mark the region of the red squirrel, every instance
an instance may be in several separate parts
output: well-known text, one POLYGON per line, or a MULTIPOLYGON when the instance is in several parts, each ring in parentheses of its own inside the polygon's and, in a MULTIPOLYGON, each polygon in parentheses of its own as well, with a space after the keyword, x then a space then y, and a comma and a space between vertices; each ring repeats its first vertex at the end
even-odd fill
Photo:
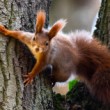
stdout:
POLYGON ((61 82, 65 81, 73 74, 74 74, 81 79, 80 80, 85 82, 91 93, 95 96, 101 101, 105 103, 110 103, 110 53, 107 47, 101 44, 97 39, 93 38, 91 34, 88 32, 83 30, 81 31, 77 31, 69 34, 65 34, 60 32, 66 24, 66 21, 62 19, 56 22, 49 30, 43 28, 45 21, 45 12, 40 10, 37 14, 36 29, 35 33, 26 32, 22 31, 12 31, 5 28, 4 26, 0 25, 0 33, 4 34, 6 36, 10 36, 19 40, 28 46, 30 50, 33 54, 37 61, 34 67, 31 72, 27 75, 25 76, 26 78, 24 82, 26 84, 30 84, 35 76, 48 64, 51 64, 53 67, 52 75, 55 82, 61 82))

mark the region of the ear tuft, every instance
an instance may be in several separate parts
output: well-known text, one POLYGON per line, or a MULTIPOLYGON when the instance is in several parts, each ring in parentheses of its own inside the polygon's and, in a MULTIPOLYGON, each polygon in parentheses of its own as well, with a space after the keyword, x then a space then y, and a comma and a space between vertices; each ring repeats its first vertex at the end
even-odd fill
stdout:
POLYGON ((54 35, 55 37, 57 33, 64 28, 67 22, 65 21, 67 20, 61 19, 59 20, 53 25, 48 34, 50 38, 50 39, 54 37, 54 35))
POLYGON ((45 23, 46 15, 44 10, 41 10, 37 12, 36 23, 36 33, 40 33, 41 32, 43 27, 45 23))
POLYGON ((67 20, 65 19, 61 19, 57 21, 54 25, 58 24, 59 26, 59 30, 60 28, 59 32, 61 30, 66 26, 67 22, 67 20))

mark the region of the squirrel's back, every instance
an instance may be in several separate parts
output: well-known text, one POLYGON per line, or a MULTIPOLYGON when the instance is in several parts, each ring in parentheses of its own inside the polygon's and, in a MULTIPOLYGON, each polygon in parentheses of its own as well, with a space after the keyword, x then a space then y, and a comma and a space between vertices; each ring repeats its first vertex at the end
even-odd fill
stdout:
POLYGON ((49 61, 55 68, 54 69, 54 76, 56 79, 56 81, 66 81, 72 73, 76 73, 76 74, 80 79, 84 81, 89 88, 91 93, 97 98, 101 101, 107 104, 108 103, 110 103, 110 61, 110 53, 106 46, 102 45, 99 41, 93 38, 92 37, 88 32, 84 31, 76 31, 75 33, 69 34, 67 35, 59 34, 52 40, 50 50, 48 55, 49 61))
POLYGON ((69 77, 71 74, 76 72, 76 65, 78 64, 80 55, 79 54, 78 49, 76 45, 76 40, 81 39, 83 39, 87 41, 88 42, 89 42, 93 39, 90 33, 86 31, 82 30, 83 31, 77 31, 73 33, 66 34, 62 33, 57 34, 52 40, 50 43, 50 48, 48 52, 47 58, 47 62, 48 64, 52 64, 54 68, 54 77, 56 80, 57 81, 66 81, 69 77))

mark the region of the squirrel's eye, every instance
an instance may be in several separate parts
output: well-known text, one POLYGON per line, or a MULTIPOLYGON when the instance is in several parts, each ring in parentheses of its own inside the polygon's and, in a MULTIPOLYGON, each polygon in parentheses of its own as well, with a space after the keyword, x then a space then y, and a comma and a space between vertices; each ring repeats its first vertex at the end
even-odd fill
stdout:
POLYGON ((35 41, 36 40, 34 36, 33 40, 35 41))
POLYGON ((45 45, 48 46, 49 44, 48 40, 47 42, 46 40, 45 45))

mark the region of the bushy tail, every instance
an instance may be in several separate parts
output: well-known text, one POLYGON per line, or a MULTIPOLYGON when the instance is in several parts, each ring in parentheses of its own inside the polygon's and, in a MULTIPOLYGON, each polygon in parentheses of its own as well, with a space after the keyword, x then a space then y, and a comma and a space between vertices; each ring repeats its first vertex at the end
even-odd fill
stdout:
POLYGON ((91 86, 92 84, 92 91, 93 93, 96 97, 97 98, 102 102, 105 104, 110 104, 110 69, 109 71, 97 72, 93 75, 92 82, 91 86))

